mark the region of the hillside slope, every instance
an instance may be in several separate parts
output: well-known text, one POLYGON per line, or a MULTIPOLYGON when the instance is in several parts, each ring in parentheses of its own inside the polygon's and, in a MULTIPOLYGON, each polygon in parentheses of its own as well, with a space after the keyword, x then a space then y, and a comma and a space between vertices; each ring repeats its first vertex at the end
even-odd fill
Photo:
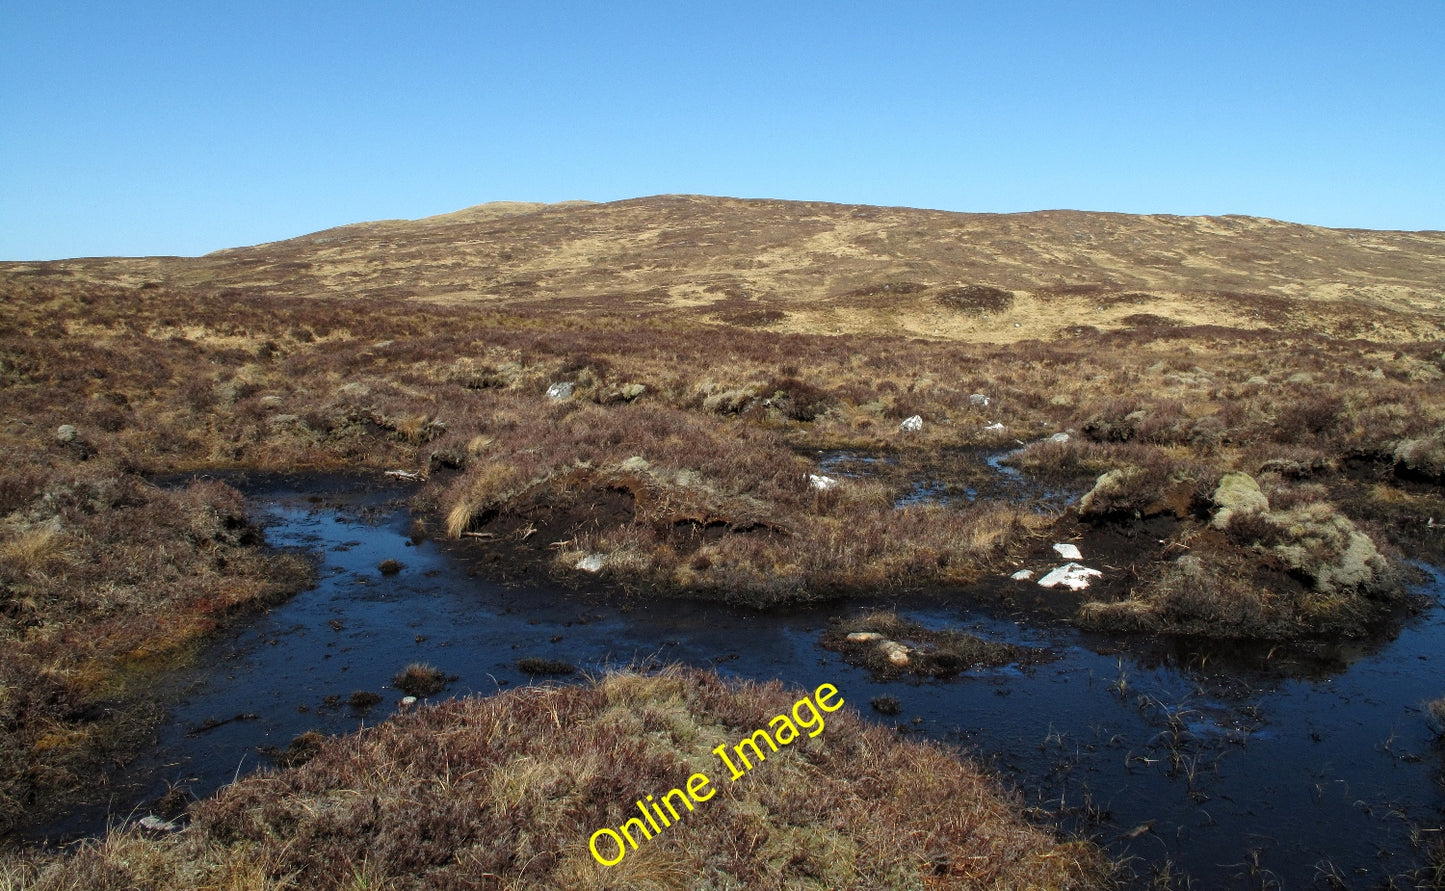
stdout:
POLYGON ((279 296, 403 297, 443 302, 486 302, 516 308, 641 314, 686 312, 716 322, 820 333, 862 332, 992 341, 1050 337, 1081 324, 1110 329, 1145 323, 1213 324, 1239 328, 1278 327, 1376 339, 1438 338, 1445 315, 1445 233, 1329 229, 1243 216, 1191 217, 1052 211, 1003 215, 695 196, 660 196, 602 204, 492 203, 421 220, 359 223, 264 245, 224 250, 199 258, 98 259, 0 264, 0 274, 262 292, 279 296), (979 284, 1011 293, 981 302, 960 289, 979 284))

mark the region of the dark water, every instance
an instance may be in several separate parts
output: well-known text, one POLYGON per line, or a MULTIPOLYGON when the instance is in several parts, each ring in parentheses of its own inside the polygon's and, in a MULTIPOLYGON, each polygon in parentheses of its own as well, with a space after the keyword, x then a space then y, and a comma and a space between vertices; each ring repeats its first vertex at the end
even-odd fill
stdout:
MULTIPOLYGON (((315 551, 322 561, 320 583, 220 640, 195 668, 164 682, 175 705, 152 750, 116 781, 127 793, 49 828, 55 834, 98 831, 107 821, 146 814, 150 803, 175 786, 199 797, 268 762, 261 748, 282 747, 304 730, 343 733, 383 720, 402 695, 388 686, 394 672, 411 662, 426 661, 457 677, 442 695, 490 694, 531 680, 514 666, 521 657, 559 658, 591 670, 640 662, 682 662, 745 678, 779 678, 808 689, 827 681, 872 719, 967 750, 997 771, 1029 804, 1100 840, 1145 878, 1166 865, 1193 878, 1196 887, 1321 887, 1333 875, 1350 887, 1366 887, 1415 865, 1412 832, 1442 826, 1441 753, 1418 707, 1445 690, 1445 610, 1410 620, 1394 639, 1286 652, 1264 648, 1197 649, 1182 641, 1146 642, 1082 634, 1066 626, 977 611, 966 597, 858 603, 764 615, 697 603, 631 604, 599 594, 498 586, 472 574, 467 543, 412 542, 404 489, 302 479, 253 485, 253 501, 274 545, 315 551), (981 671, 945 681, 879 683, 816 644, 829 616, 873 605, 895 606, 911 619, 1051 649, 1059 658, 1036 667, 981 671), (886 694, 901 700, 903 714, 886 719, 868 708, 870 698, 886 694), (363 714, 345 703, 359 689, 382 694, 383 703, 363 714), (376 565, 389 557, 405 564, 398 575, 383 576, 376 565)), ((1445 579, 1435 572, 1424 593, 1438 601, 1445 579)))

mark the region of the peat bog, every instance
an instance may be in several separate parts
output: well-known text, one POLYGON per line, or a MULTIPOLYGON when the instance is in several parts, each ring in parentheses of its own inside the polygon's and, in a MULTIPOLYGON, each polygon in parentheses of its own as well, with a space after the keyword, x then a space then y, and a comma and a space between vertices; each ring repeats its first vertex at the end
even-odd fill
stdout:
MULTIPOLYGON (((608 722, 726 734, 759 724, 739 703, 787 699, 762 687, 684 697, 673 682, 563 682, 568 693, 511 694, 535 680, 645 661, 709 667, 723 677, 838 684, 867 721, 901 724, 896 752, 871 735, 858 751, 907 773, 933 761, 906 741, 918 736, 967 747, 1018 786, 1015 804, 962 760, 957 780, 1031 868, 1073 864, 1049 881, 1103 884, 1096 849, 1057 831, 1095 838, 1143 884, 1426 882, 1440 820, 1437 753, 1423 704, 1445 692, 1432 667, 1445 526, 1445 237, 1297 227, 1267 220, 1052 213, 998 216, 673 196, 612 204, 482 207, 430 220, 365 224, 206 257, 0 263, 0 831, 87 825, 123 802, 149 802, 166 819, 262 759, 299 766, 190 809, 208 827, 165 842, 120 832, 71 856, 10 850, 4 875, 82 887, 122 863, 149 863, 179 888, 192 868, 225 882, 259 869, 273 885, 303 865, 242 854, 255 829, 217 800, 310 815, 323 786, 368 763, 384 773, 389 734, 434 733, 432 698, 507 691, 444 714, 530 721, 544 695, 608 722), (420 699, 365 743, 331 739, 396 711, 404 685, 420 699), (1083 591, 1037 584, 1067 560, 1094 581, 1083 591), (881 635, 868 652, 819 646, 829 630, 881 635)), ((742 874, 829 884, 808 871, 894 842, 860 824, 854 834, 800 834, 764 819, 756 848, 724 854, 699 823, 636 863, 664 875, 705 863, 722 886, 742 874)), ((600 779, 560 751, 550 786, 497 781, 486 800, 615 826, 600 779)), ((357 879, 421 883, 434 862, 398 846, 384 863, 354 863, 357 879)), ((968 880, 968 840, 950 834, 947 855, 921 853, 913 869, 968 880)), ((549 882, 589 887, 582 854, 535 859, 549 882)), ((530 849, 458 814, 456 832, 490 834, 477 863, 530 849)), ((409 805, 378 790, 374 826, 359 811, 344 832, 392 826, 409 805)), ((637 755, 629 770, 694 751, 683 738, 637 755)), ((797 800, 821 809, 864 778, 840 772, 845 782, 797 800)), ((873 883, 906 884, 897 863, 871 864, 873 883)))
MULTIPOLYGON (((1440 817, 1435 781, 1445 764, 1420 708, 1445 682, 1445 617, 1435 608, 1380 636, 1347 643, 1232 644, 1177 638, 1140 639, 1084 633, 1001 601, 981 606, 963 592, 767 611, 675 600, 642 602, 599 590, 497 584, 477 574, 477 555, 463 544, 414 539, 404 490, 316 495, 302 477, 244 485, 273 545, 318 553, 318 584, 217 642, 190 668, 166 679, 169 716, 144 756, 114 775, 105 798, 44 829, 52 835, 95 833, 119 817, 181 816, 180 808, 265 765, 294 765, 319 734, 344 734, 404 711, 397 670, 421 661, 448 678, 439 699, 493 694, 534 681, 520 661, 566 662, 593 674, 630 664, 647 670, 677 663, 715 670, 724 677, 784 681, 797 689, 832 681, 864 716, 904 737, 933 739, 981 761, 1015 787, 1033 816, 1097 840, 1143 882, 1171 873, 1213 888, 1261 882, 1307 887, 1333 874, 1352 886, 1376 884, 1415 868, 1421 834, 1440 817), (840 630, 868 626, 902 639, 921 629, 984 640, 1005 654, 996 667, 975 663, 946 672, 882 672, 824 647, 840 630), (389 553, 408 566, 396 577, 383 577, 374 566, 389 553), (866 707, 870 700, 891 697, 901 710, 888 716, 866 707), (380 698, 357 706, 357 690, 380 698)), ((1436 602, 1445 592, 1445 578, 1435 571, 1417 593, 1436 602)))

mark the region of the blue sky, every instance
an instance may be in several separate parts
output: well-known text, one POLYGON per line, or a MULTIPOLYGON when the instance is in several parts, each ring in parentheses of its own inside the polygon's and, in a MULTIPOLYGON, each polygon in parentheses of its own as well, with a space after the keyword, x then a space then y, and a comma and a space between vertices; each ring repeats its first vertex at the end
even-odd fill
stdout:
POLYGON ((1059 208, 1148 213, 1244 213, 1329 226, 1445 230, 1445 1, 1315 2, 793 2, 704 4, 648 2, 87 2, 0 0, 0 259, 199 253, 370 219, 425 216, 491 200, 607 200, 679 192, 1007 212, 1059 208))

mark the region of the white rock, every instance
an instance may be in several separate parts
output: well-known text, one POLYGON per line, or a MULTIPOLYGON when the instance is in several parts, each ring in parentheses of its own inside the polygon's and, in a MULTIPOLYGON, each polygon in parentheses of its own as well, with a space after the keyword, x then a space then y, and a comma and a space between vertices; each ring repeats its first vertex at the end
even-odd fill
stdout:
POLYGON ((983 394, 975 393, 970 395, 969 400, 971 405, 986 407, 990 404, 990 398, 983 394))
POLYGON ((996 422, 983 428, 988 431, 1002 431, 1006 430, 1006 426, 999 422, 996 422))
POLYGON ((905 432, 916 432, 921 431, 924 423, 920 415, 913 415, 901 422, 899 426, 899 430, 905 432))
POLYGON ((909 649, 904 645, 895 641, 886 640, 879 646, 894 667, 903 667, 909 664, 909 649))
POLYGON ((417 703, 418 699, 417 697, 408 695, 403 697, 400 701, 400 707, 404 710, 409 709, 417 703))
POLYGON ((569 398, 573 395, 575 384, 569 381, 567 382, 555 382, 549 385, 545 395, 550 399, 561 400, 569 398))
POLYGON ((1039 580, 1038 585, 1048 588, 1063 586, 1075 591, 1086 589, 1094 578, 1102 578, 1103 572, 1073 562, 1052 570, 1039 580))
POLYGON ((1020 581, 1027 581, 1032 580, 1034 574, 1032 570, 1026 569, 1021 569, 1010 575, 1010 579, 1020 581))
POLYGON ((1048 441, 1055 443, 1065 443, 1069 441, 1070 437, 1068 433, 1060 432, 1051 436, 1048 441))
POLYGON ((835 487, 838 485, 838 481, 825 475, 809 474, 808 477, 810 484, 814 489, 821 491, 826 491, 835 487))
POLYGON ((1051 547, 1058 553, 1061 558, 1071 561, 1077 561, 1082 559, 1082 555, 1078 547, 1070 543, 1056 543, 1051 547))
POLYGON ((620 468, 624 471, 634 473, 639 473, 647 471, 651 468, 651 463, 641 456, 631 456, 621 463, 620 468))
POLYGON ((576 565, 578 569, 588 572, 595 573, 600 571, 604 568, 606 560, 606 556, 602 554, 589 554, 580 559, 576 565))
POLYGON ((848 634, 846 639, 850 642, 869 642, 883 639, 883 635, 877 632, 864 631, 854 632, 848 634))
POLYGON ((138 821, 139 826, 146 830, 154 832, 171 832, 179 830, 180 826, 173 822, 165 820, 153 814, 149 814, 138 821))

